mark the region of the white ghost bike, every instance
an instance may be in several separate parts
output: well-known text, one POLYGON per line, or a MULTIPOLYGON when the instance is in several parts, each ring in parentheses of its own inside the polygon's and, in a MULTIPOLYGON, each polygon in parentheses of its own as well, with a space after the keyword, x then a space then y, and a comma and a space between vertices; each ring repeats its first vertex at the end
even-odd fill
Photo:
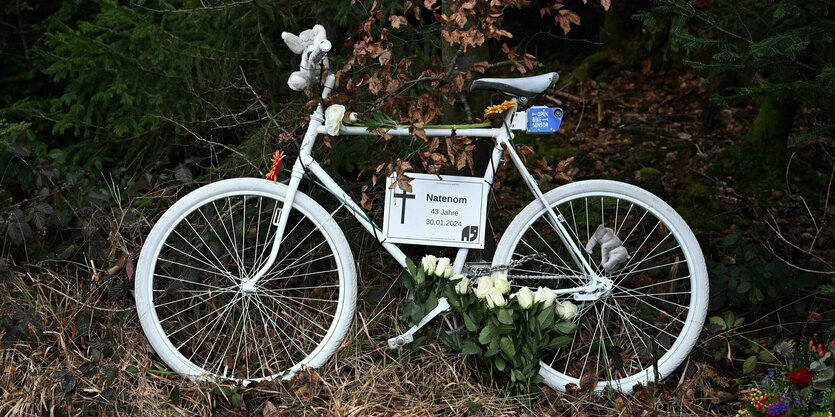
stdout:
MULTIPOLYGON (((351 247, 330 211, 297 189, 304 177, 314 176, 381 244, 404 268, 406 256, 395 244, 386 241, 362 209, 322 168, 312 154, 317 135, 326 133, 322 103, 313 112, 288 184, 253 178, 230 179, 206 185, 186 195, 165 212, 147 236, 138 264, 134 296, 142 326, 153 349, 173 370, 193 379, 233 381, 246 384, 291 376, 300 369, 321 367, 342 343, 352 322, 357 296, 357 276, 351 247)), ((517 104, 506 113, 502 128, 456 128, 455 135, 495 139, 495 146, 482 180, 491 185, 496 170, 506 158, 518 170, 533 198, 503 232, 491 265, 506 268, 513 286, 549 287, 580 306, 573 320, 578 326, 570 345, 550 353, 540 364, 545 383, 558 391, 590 374, 596 375, 598 391, 610 386, 628 393, 634 385, 670 375, 691 351, 703 326, 708 299, 708 277, 701 249, 690 228, 668 204, 647 191, 625 183, 605 180, 578 181, 543 193, 512 145, 515 132, 525 130, 523 105, 556 83, 557 73, 524 78, 475 80, 471 88, 501 91, 517 104)), ((326 71, 330 43, 322 35, 303 51, 302 76, 323 83, 321 98, 327 98, 334 85, 334 76, 326 71)), ((443 301, 416 327, 388 341, 393 348, 409 343, 415 331, 449 305, 443 301)), ((342 125, 339 135, 368 135, 366 127, 342 125)), ((463 269, 470 249, 459 249, 454 262, 456 274, 463 269)), ((427 136, 451 136, 452 129, 425 128, 427 136)), ((412 135, 407 127, 394 127, 387 134, 395 136, 412 135)))

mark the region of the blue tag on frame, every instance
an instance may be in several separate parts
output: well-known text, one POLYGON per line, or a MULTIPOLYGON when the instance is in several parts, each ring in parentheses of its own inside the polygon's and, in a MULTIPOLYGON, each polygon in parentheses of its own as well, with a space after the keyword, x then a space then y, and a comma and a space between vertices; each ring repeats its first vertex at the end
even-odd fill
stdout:
POLYGON ((563 115, 563 110, 560 108, 552 108, 544 106, 532 106, 527 111, 527 131, 530 133, 552 133, 557 131, 561 123, 563 115))

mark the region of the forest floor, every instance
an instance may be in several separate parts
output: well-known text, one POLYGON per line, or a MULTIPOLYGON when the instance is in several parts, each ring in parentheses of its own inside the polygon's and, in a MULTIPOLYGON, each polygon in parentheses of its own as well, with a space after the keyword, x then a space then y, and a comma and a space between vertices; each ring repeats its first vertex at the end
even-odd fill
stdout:
MULTIPOLYGON (((543 393, 520 397, 509 395, 497 382, 481 379, 465 360, 434 339, 418 347, 388 350, 386 339, 405 330, 405 324, 397 320, 400 297, 385 288, 401 271, 370 256, 360 260, 359 302, 352 328, 337 355, 322 369, 300 373, 293 380, 244 388, 191 382, 172 374, 150 350, 138 321, 130 292, 134 259, 114 249, 111 258, 72 262, 42 261, 0 283, 4 329, 19 328, 15 334, 4 333, 0 353, 0 415, 17 416, 68 415, 339 415, 464 415, 681 416, 733 415, 745 396, 738 383, 756 378, 742 373, 742 363, 751 353, 753 338, 767 348, 786 335, 803 336, 823 333, 831 322, 832 300, 817 298, 813 288, 798 288, 779 303, 751 308, 757 299, 723 299, 709 315, 722 316, 733 310, 745 319, 745 325, 730 332, 704 331, 690 359, 657 387, 650 386, 631 395, 582 393, 562 394, 543 386, 543 393)), ((519 138, 519 143, 533 148, 528 163, 546 188, 557 186, 557 162, 574 156, 564 173, 576 179, 608 177, 638 184, 659 195, 682 213, 696 234, 708 259, 727 270, 740 265, 760 274, 776 256, 808 270, 821 265, 809 260, 818 248, 835 248, 835 232, 827 218, 834 156, 831 139, 793 145, 792 166, 778 176, 786 181, 741 190, 721 166, 722 151, 744 132, 755 111, 749 106, 718 111, 715 130, 703 132, 702 115, 708 97, 699 77, 690 72, 647 73, 622 72, 609 82, 593 82, 554 94, 546 104, 560 104, 567 112, 560 135, 519 138)), ((495 194, 499 212, 510 213, 526 201, 513 193, 514 174, 504 173, 495 194)), ((102 238, 128 253, 139 254, 143 234, 123 233, 118 226, 102 238)), ((159 213, 120 217, 111 209, 94 215, 113 216, 146 232, 159 213)), ((375 254, 373 244, 364 240, 359 246, 375 254)), ((835 252, 824 253, 825 260, 835 262, 835 252)), ((813 282, 826 276, 812 273, 813 282)), ((788 278, 800 275, 791 268, 788 278)))

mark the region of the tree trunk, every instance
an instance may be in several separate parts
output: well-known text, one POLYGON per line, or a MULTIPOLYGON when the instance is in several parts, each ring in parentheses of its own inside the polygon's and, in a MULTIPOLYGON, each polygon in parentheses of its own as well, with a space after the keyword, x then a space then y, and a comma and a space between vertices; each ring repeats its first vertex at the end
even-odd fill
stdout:
MULTIPOLYGON (((442 122, 446 124, 464 124, 469 119, 481 117, 481 111, 487 106, 487 95, 483 93, 475 93, 471 94, 467 92, 471 81, 464 83, 464 92, 453 97, 455 104, 445 103, 443 107, 444 112, 442 122)), ((456 45, 452 45, 441 37, 442 53, 442 59, 450 78, 454 78, 457 74, 471 69, 476 62, 489 60, 489 52, 486 42, 478 47, 468 47, 465 52, 456 45)), ((446 15, 452 15, 453 0, 442 0, 442 12, 446 15)), ((470 17, 462 30, 476 23, 474 18, 470 17)))
POLYGON ((731 175, 736 187, 741 190, 758 195, 768 194, 773 189, 782 187, 785 169, 788 162, 787 139, 790 132, 797 109, 797 103, 793 98, 767 96, 763 101, 759 111, 746 134, 721 154, 719 163, 723 166, 725 173, 731 175))

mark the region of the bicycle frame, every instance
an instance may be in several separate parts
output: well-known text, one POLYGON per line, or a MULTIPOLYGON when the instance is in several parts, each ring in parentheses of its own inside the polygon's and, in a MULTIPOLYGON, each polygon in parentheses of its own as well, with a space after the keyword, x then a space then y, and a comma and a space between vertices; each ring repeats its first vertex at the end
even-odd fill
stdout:
MULTIPOLYGON (((242 290, 253 291, 256 283, 271 267, 277 256, 293 202, 304 173, 309 172, 340 199, 350 209, 351 213, 368 232, 375 236, 384 249, 402 266, 406 269, 406 256, 398 246, 390 242, 386 242, 381 229, 369 220, 365 212, 318 163, 312 155, 312 151, 317 135, 327 133, 324 125, 324 109, 321 102, 310 116, 310 122, 301 144, 299 154, 293 166, 285 202, 278 219, 273 219, 273 223, 277 226, 277 233, 267 262, 254 276, 242 283, 242 290)), ((574 261, 589 280, 587 285, 555 290, 557 294, 575 293, 575 299, 583 299, 580 294, 590 294, 603 290, 611 289, 611 281, 600 276, 589 263, 561 223, 565 220, 550 208, 542 192, 512 145, 513 134, 509 127, 518 104, 507 112, 503 127, 458 129, 429 128, 425 129, 425 135, 434 137, 455 135, 472 137, 495 138, 495 144, 491 156, 490 164, 483 176, 484 181, 491 184, 502 159, 502 154, 506 151, 531 192, 546 208, 548 221, 556 231, 563 244, 568 247, 574 261)), ((453 274, 461 272, 469 250, 465 248, 459 248, 455 257, 453 274)), ((358 126, 342 126, 339 135, 369 135, 367 128, 358 126)), ((326 77, 321 97, 325 100, 334 86, 335 76, 331 74, 326 77)), ((412 136, 408 129, 399 127, 388 129, 387 134, 394 136, 412 136)))

